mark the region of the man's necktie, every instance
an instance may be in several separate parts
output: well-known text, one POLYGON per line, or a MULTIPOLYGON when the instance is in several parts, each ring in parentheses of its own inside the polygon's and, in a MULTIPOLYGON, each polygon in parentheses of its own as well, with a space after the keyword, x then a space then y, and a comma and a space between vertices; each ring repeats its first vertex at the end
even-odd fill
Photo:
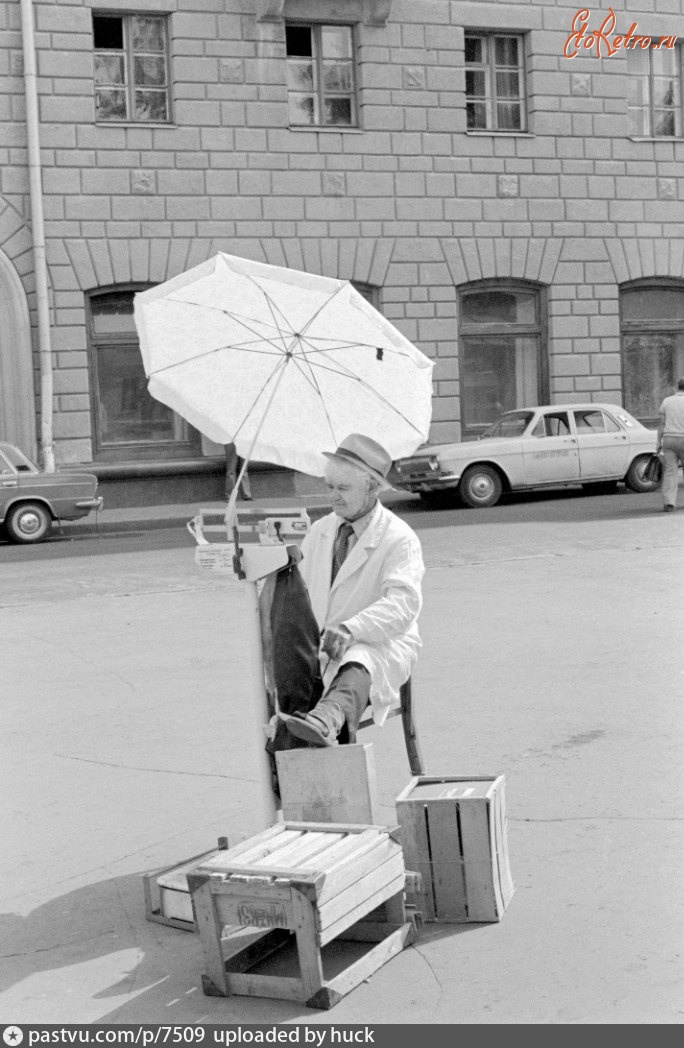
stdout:
POLYGON ((332 561, 331 584, 333 583, 347 555, 350 537, 353 533, 353 526, 348 522, 344 522, 340 527, 338 532, 332 561))

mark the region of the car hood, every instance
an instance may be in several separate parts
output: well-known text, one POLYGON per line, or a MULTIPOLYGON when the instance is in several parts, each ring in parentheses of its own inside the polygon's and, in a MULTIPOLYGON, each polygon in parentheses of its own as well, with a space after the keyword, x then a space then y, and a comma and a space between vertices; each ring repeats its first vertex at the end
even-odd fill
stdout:
POLYGON ((416 458, 422 458, 434 456, 441 458, 442 456, 452 458, 461 456, 488 455, 514 450, 520 438, 508 438, 504 439, 490 438, 485 438, 473 441, 423 445, 412 455, 397 461, 406 462, 416 458))

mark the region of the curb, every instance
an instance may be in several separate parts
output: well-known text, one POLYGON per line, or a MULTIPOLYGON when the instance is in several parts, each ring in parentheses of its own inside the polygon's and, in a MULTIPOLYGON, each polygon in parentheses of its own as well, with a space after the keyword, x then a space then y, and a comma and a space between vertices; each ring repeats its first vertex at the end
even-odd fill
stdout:
POLYGON ((163 518, 158 517, 152 518, 113 520, 85 523, 73 522, 54 522, 52 536, 64 538, 79 536, 88 536, 95 537, 115 533, 171 529, 181 526, 184 530, 186 524, 194 514, 190 513, 186 515, 163 518))
MULTIPOLYGON (((168 515, 159 514, 160 507, 150 507, 150 516, 132 516, 140 511, 140 507, 123 510, 102 511, 109 518, 97 520, 91 517, 78 521, 53 524, 53 536, 63 538, 87 536, 93 537, 130 532, 181 528, 185 530, 186 525, 198 512, 200 508, 222 511, 226 503, 207 502, 173 508, 168 515), (113 519, 109 514, 122 513, 121 519, 113 519)), ((327 512, 329 508, 326 495, 301 497, 289 496, 256 499, 242 504, 242 508, 264 509, 277 508, 287 505, 305 509, 312 516, 320 515, 319 511, 327 512)), ((402 502, 413 499, 404 492, 390 492, 383 496, 382 503, 402 502)))

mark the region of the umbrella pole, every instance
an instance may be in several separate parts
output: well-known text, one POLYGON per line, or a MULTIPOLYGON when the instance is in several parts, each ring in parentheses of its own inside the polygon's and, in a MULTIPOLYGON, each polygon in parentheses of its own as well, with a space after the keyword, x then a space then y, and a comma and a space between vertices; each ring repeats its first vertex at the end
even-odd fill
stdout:
POLYGON ((273 402, 285 372, 287 363, 290 359, 289 355, 284 357, 278 365, 278 372, 277 377, 248 450, 244 457, 243 464, 238 476, 233 490, 230 496, 225 515, 225 522, 230 529, 236 521, 236 503, 241 481, 251 459, 256 443, 269 410, 273 402))
POLYGON ((248 649, 245 653, 245 664, 249 674, 246 700, 251 707, 257 764, 258 800, 262 828, 268 828, 276 822, 276 804, 272 786, 272 779, 270 761, 265 748, 266 739, 264 729, 268 725, 270 717, 264 677, 261 629, 257 585, 255 581, 242 580, 239 588, 243 595, 244 604, 243 635, 248 649))

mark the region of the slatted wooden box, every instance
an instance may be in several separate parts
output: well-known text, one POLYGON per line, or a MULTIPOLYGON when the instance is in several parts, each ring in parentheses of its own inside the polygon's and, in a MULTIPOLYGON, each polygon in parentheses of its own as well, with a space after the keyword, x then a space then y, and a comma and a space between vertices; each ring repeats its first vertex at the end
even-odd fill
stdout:
POLYGON ((505 809, 505 777, 440 777, 418 776, 413 779, 397 798, 396 807, 407 868, 420 873, 422 882, 418 904, 424 920, 456 923, 500 921, 514 891, 509 866, 505 809))
POLYGON ((182 930, 195 931, 193 912, 187 881, 188 872, 207 860, 212 858, 227 846, 220 844, 218 848, 197 855, 171 867, 162 867, 143 875, 143 880, 146 916, 148 920, 182 930))
POLYGON ((284 822, 216 856, 187 875, 194 913, 205 957, 204 993, 224 997, 233 994, 280 998, 305 1002, 310 1007, 329 1008, 414 939, 413 924, 405 920, 403 897, 405 873, 401 846, 387 827, 284 822), (377 943, 369 952, 332 978, 326 974, 321 948, 338 938, 377 943), (251 969, 295 938, 299 973, 294 976, 263 974, 251 969), (368 916, 384 903, 384 918, 368 916))

